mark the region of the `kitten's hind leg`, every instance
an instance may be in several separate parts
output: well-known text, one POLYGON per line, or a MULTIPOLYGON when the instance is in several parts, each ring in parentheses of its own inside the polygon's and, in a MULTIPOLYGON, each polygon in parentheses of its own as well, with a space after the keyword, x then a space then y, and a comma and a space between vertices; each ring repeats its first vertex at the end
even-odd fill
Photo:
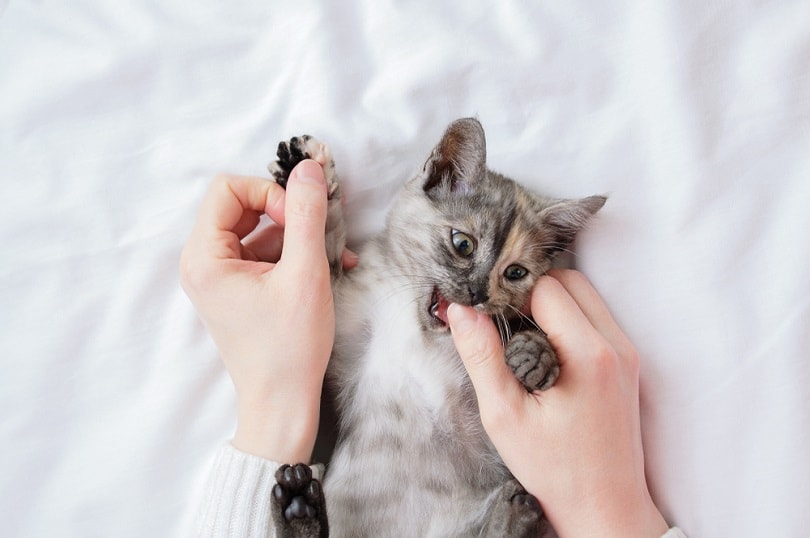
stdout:
POLYGON ((545 334, 535 330, 525 330, 515 334, 508 342, 505 349, 506 361, 526 389, 530 391, 545 390, 551 387, 559 376, 560 368, 558 359, 545 334))
POLYGON ((273 488, 273 496, 271 511, 275 526, 280 536, 294 538, 316 538, 328 536, 328 525, 325 500, 320 482, 312 476, 311 468, 303 464, 291 465, 282 465, 277 471, 275 476, 277 483, 273 488))
POLYGON ((525 490, 517 480, 512 479, 502 485, 492 500, 488 511, 486 524, 481 535, 486 538, 502 537, 506 536, 520 538, 536 538, 544 535, 548 527, 548 523, 539 504, 535 498, 525 490))
POLYGON ((286 188, 287 182, 292 169, 299 163, 306 159, 312 159, 319 163, 323 170, 327 187, 328 210, 325 231, 327 256, 334 278, 342 274, 342 257, 346 241, 346 228, 343 216, 340 187, 331 151, 328 146, 309 135, 302 135, 279 143, 277 151, 277 159, 268 164, 268 170, 279 185, 286 188))

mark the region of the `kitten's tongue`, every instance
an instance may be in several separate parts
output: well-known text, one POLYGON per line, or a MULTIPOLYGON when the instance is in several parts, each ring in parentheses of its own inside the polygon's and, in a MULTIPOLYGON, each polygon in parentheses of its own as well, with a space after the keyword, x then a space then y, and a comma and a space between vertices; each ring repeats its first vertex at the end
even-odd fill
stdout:
POLYGON ((449 325, 447 316, 447 312, 449 304, 444 298, 440 296, 439 301, 438 307, 436 312, 436 316, 446 324, 449 325))

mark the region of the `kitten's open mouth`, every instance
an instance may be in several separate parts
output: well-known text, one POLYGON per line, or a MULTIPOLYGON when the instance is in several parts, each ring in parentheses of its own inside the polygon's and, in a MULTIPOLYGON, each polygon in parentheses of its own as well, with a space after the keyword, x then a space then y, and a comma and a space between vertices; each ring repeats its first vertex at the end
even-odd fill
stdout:
POLYGON ((428 311, 432 318, 444 326, 448 326, 447 311, 449 303, 439 291, 437 287, 433 290, 428 308, 428 311))

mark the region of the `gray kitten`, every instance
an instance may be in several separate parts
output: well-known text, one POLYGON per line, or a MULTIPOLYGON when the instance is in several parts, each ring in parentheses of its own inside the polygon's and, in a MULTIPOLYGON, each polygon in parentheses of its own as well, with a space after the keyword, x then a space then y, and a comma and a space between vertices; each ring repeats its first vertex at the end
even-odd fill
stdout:
POLYGON ((532 194, 510 179, 487 169, 484 131, 476 118, 452 122, 418 174, 405 185, 388 215, 385 229, 364 247, 358 268, 343 274, 341 263, 345 232, 337 178, 328 148, 307 135, 279 144, 278 159, 268 168, 283 186, 292 167, 305 158, 314 158, 324 166, 330 197, 326 234, 336 308, 336 339, 326 381, 335 390, 340 417, 338 441, 326 475, 323 494, 304 466, 286 467, 277 475, 275 518, 283 534, 294 536, 372 536, 540 536, 546 524, 538 503, 509 473, 482 427, 473 388, 449 334, 446 313, 450 302, 471 305, 493 316, 501 330, 507 363, 528 391, 549 389, 559 374, 559 363, 543 332, 520 313, 537 278, 548 270, 556 253, 567 248, 583 225, 606 203, 603 196, 565 201, 532 194))

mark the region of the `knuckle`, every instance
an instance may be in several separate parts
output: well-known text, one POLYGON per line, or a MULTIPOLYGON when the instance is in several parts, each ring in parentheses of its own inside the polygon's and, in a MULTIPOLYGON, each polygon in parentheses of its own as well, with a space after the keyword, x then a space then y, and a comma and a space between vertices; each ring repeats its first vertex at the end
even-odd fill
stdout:
POLYGON ((210 187, 208 187, 212 190, 221 190, 229 187, 232 178, 229 174, 221 173, 215 175, 211 181, 210 187))
POLYGON ((613 347, 608 341, 602 341, 594 348, 593 353, 592 360, 599 375, 608 378, 612 378, 629 375, 637 378, 640 367, 640 358, 638 353, 632 345, 613 347))
POLYGON ((592 364, 592 369, 597 376, 601 378, 614 378, 620 367, 619 357, 615 350, 605 342, 600 342, 591 352, 592 356, 589 362, 592 364))
POLYGON ((205 264, 198 261, 188 250, 184 250, 181 254, 179 265, 179 277, 182 288, 190 295, 196 294, 197 291, 205 289, 211 281, 211 272, 205 264))

